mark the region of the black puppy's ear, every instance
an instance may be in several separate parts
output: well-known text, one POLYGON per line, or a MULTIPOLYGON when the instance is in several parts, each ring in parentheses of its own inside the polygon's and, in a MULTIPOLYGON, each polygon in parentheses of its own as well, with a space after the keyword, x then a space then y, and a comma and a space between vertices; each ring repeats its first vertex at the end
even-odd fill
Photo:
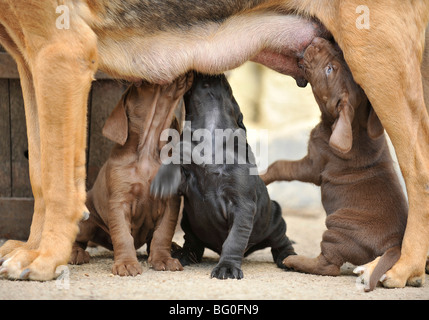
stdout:
POLYGON ((342 153, 346 153, 350 151, 352 147, 353 142, 352 123, 354 116, 354 108, 350 105, 347 92, 342 98, 338 107, 339 111, 339 116, 335 121, 332 127, 332 133, 330 138, 329 145, 334 149, 342 153))
POLYGON ((128 137, 128 120, 126 112, 126 100, 130 89, 128 89, 122 96, 120 100, 106 121, 104 126, 102 130, 102 134, 107 138, 121 145, 124 145, 128 137))
POLYGON ((380 137, 384 132, 384 128, 381 123, 376 113, 372 107, 371 105, 368 118, 367 127, 367 132, 369 137, 374 140, 380 137))
POLYGON ((243 115, 240 111, 239 117, 238 115, 237 123, 239 127, 245 131, 246 131, 246 127, 244 126, 243 119, 243 115))
POLYGON ((242 114, 239 106, 237 102, 232 94, 232 89, 230 89, 231 91, 230 93, 233 106, 235 114, 237 115, 237 122, 238 126, 246 132, 246 127, 244 126, 243 119, 243 114, 242 114))

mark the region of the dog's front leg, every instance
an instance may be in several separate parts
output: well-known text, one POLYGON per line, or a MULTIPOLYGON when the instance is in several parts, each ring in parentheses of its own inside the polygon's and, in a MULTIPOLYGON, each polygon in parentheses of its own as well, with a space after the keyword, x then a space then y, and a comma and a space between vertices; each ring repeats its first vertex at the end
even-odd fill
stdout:
POLYGON ((9 273, 9 277, 15 278, 22 270, 19 266, 26 266, 32 262, 36 254, 33 250, 37 249, 40 243, 45 211, 45 205, 43 199, 41 181, 40 150, 39 124, 37 106, 33 78, 28 66, 19 50, 7 34, 3 26, 0 26, 0 32, 4 40, 3 45, 14 58, 17 63, 25 106, 26 121, 29 152, 29 171, 31 184, 34 200, 34 213, 32 219, 30 234, 27 242, 12 240, 7 241, 0 249, 0 265, 7 260, 13 257, 1 268, 3 273, 9 273), (9 264, 9 270, 5 267, 9 264))
POLYGON ((171 247, 180 209, 180 197, 175 195, 166 201, 166 207, 163 215, 160 219, 159 225, 155 229, 150 246, 149 262, 155 270, 181 271, 183 268, 179 260, 171 257, 171 247))
MULTIPOLYGON (((51 37, 40 41, 45 41, 34 56, 29 57, 37 106, 38 132, 30 129, 29 135, 40 134, 40 173, 37 166, 31 169, 31 177, 35 194, 38 198, 35 209, 37 219, 39 223, 40 242, 37 249, 25 252, 23 251, 3 263, 3 267, 10 278, 18 278, 38 280, 50 280, 56 276, 56 268, 60 265, 66 265, 70 256, 72 245, 78 230, 78 223, 85 210, 85 187, 86 103, 93 75, 97 68, 97 53, 95 36, 89 29, 81 28, 77 22, 75 28, 52 34, 46 31, 51 37), (44 208, 44 215, 39 214, 44 208)), ((30 137, 30 158, 37 156, 37 144, 33 144, 34 137, 30 137)), ((27 114, 27 123, 32 120, 33 114, 27 114)), ((37 164, 34 157, 30 164, 37 164)), ((32 226, 32 233, 36 231, 32 226)))
POLYGON ((296 180, 304 182, 311 182, 319 185, 320 175, 320 170, 313 162, 309 156, 307 156, 301 160, 295 161, 279 160, 270 165, 267 171, 261 178, 264 182, 267 185, 275 181, 291 181, 296 180))
POLYGON ((108 226, 113 246, 114 256, 114 264, 112 268, 112 272, 114 275, 127 276, 135 276, 142 273, 142 268, 137 259, 133 236, 132 237, 130 227, 131 203, 123 202, 114 203, 110 201, 108 216, 108 226))
MULTIPOLYGON (((0 264, 15 255, 15 259, 22 255, 21 266, 27 266, 33 259, 34 254, 32 250, 37 249, 39 245, 43 228, 43 224, 45 211, 44 203, 42 193, 41 181, 40 150, 39 127, 35 94, 33 81, 31 72, 21 56, 11 48, 7 50, 12 53, 17 63, 23 95, 25 103, 25 110, 27 126, 29 153, 29 171, 31 184, 34 200, 34 211, 29 238, 27 242, 11 240, 7 241, 0 249, 0 264)), ((11 269, 9 276, 13 276, 14 273, 21 273, 20 268, 14 272, 11 269)), ((7 263, 12 268, 13 262, 7 263)))
POLYGON ((255 214, 256 207, 254 205, 242 204, 242 207, 235 207, 236 212, 232 218, 232 224, 228 236, 223 244, 219 262, 212 271, 211 276, 220 279, 226 279, 230 278, 235 279, 243 279, 243 273, 241 269, 242 260, 249 241, 250 236, 253 229, 253 218, 255 214))
MULTIPOLYGON (((387 287, 422 286, 425 280, 425 268, 427 253, 429 248, 429 119, 425 105, 420 71, 421 57, 423 51, 425 30, 429 17, 428 5, 425 1, 414 4, 403 2, 401 10, 387 6, 388 10, 371 11, 371 26, 378 26, 369 30, 351 31, 352 26, 346 26, 336 19, 334 27, 325 23, 343 50, 344 56, 357 83, 362 86, 388 135, 392 141, 405 182, 409 201, 409 209, 406 229, 401 250, 401 257, 391 270, 387 272, 382 285, 387 287), (412 10, 413 27, 403 28, 402 19, 409 19, 412 10), (396 17, 386 24, 385 16, 396 17), (386 57, 386 48, 390 45, 391 49, 386 57)), ((350 2, 343 10, 353 10, 350 2)))

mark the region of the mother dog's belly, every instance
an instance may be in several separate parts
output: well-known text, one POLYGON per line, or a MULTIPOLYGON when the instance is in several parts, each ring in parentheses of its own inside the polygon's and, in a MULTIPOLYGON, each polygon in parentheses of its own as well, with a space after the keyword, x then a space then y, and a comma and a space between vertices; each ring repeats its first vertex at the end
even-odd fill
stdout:
POLYGON ((237 67, 249 60, 254 60, 285 74, 293 76, 297 81, 303 78, 302 72, 297 65, 297 61, 313 38, 325 32, 321 26, 308 19, 293 15, 285 15, 268 12, 259 12, 233 16, 227 19, 223 23, 207 22, 197 26, 190 27, 183 31, 179 29, 158 32, 154 34, 145 34, 144 30, 101 30, 93 29, 98 38, 99 62, 99 68, 115 77, 134 81, 142 79, 155 83, 167 83, 172 81, 180 75, 192 70, 210 74, 217 74, 237 67))

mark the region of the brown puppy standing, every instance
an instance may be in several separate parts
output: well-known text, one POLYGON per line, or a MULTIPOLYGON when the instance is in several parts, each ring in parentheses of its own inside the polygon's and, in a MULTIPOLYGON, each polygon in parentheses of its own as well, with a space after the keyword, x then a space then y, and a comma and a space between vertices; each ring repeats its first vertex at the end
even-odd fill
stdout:
POLYGON ((308 273, 334 276, 340 274, 340 268, 345 261, 357 265, 367 264, 379 256, 383 257, 369 267, 374 268, 370 279, 369 290, 373 289, 382 275, 400 258, 400 248, 406 225, 408 206, 395 172, 382 125, 363 91, 354 81, 340 51, 325 39, 315 38, 304 54, 303 65, 307 80, 311 83, 314 95, 322 113, 321 121, 311 132, 307 156, 298 161, 278 161, 271 165, 266 173, 262 178, 266 184, 279 180, 311 182, 321 187, 322 202, 327 214, 326 225, 328 229, 323 235, 321 246, 321 254, 313 259, 297 255, 288 257, 282 262, 289 268, 308 273))
POLYGON ((161 163, 159 154, 164 142, 160 141, 160 133, 172 125, 175 110, 184 94, 192 82, 192 74, 179 78, 171 84, 162 86, 144 83, 138 87, 133 85, 128 88, 108 119, 103 129, 103 134, 116 143, 109 158, 100 170, 93 187, 88 193, 87 206, 90 211, 89 219, 80 223, 80 232, 73 246, 70 262, 75 265, 89 262, 89 254, 85 251, 88 241, 92 241, 114 251, 114 262, 112 273, 121 276, 135 276, 143 271, 134 251, 146 243, 150 246, 149 262, 155 270, 183 270, 179 261, 171 257, 171 244, 178 218, 180 203, 180 199, 174 196, 165 200, 154 199, 149 193, 151 180, 156 174, 161 163))

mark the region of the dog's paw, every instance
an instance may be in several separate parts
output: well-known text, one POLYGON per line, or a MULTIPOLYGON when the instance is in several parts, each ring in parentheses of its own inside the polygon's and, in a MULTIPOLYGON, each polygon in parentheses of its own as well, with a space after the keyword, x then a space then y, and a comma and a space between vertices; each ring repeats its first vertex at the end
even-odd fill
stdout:
POLYGON ((126 276, 137 276, 137 275, 142 273, 142 268, 139 262, 138 261, 120 262, 116 262, 116 260, 113 266, 112 271, 113 275, 126 276))
POLYGON ((153 259, 150 263, 153 269, 157 271, 182 271, 183 267, 179 260, 174 258, 168 257, 166 258, 157 260, 153 261, 153 259))
POLYGON ((370 287, 369 283, 370 281, 370 277, 375 266, 374 267, 369 264, 365 265, 364 265, 356 267, 352 272, 358 276, 356 280, 356 286, 358 289, 362 289, 364 291, 369 291, 370 287))
POLYGON ((75 265, 79 265, 87 263, 89 263, 90 259, 90 256, 88 252, 82 248, 80 247, 73 247, 71 255, 69 261, 70 264, 75 265))
POLYGON ((211 278, 224 279, 237 279, 239 280, 243 278, 243 274, 242 270, 238 267, 228 263, 220 263, 212 270, 211 274, 211 278))
POLYGON ((416 271, 416 269, 412 269, 407 265, 396 264, 392 269, 385 273, 380 281, 384 287, 391 288, 402 288, 406 286, 421 287, 425 284, 425 269, 421 269, 421 272, 416 271))
POLYGON ((3 260, 4 262, 7 258, 6 256, 11 253, 15 250, 26 246, 26 243, 21 241, 13 240, 7 240, 0 248, 0 266, 3 260))
POLYGON ((150 193, 156 198, 166 198, 175 194, 176 194, 178 189, 181 182, 181 170, 179 165, 170 164, 168 165, 162 165, 159 170, 157 174, 151 184, 150 193))
POLYGON ((291 255, 287 257, 282 261, 282 266, 281 268, 288 270, 296 270, 297 259, 301 258, 300 257, 296 255, 291 255))
POLYGON ((177 258, 180 262, 182 266, 186 266, 197 263, 201 262, 202 257, 195 252, 191 250, 189 250, 185 248, 179 248, 181 249, 177 249, 173 252, 172 253, 172 257, 177 258))
MULTIPOLYGON (((10 279, 27 280, 46 281, 54 279, 59 275, 55 273, 59 266, 57 260, 52 258, 52 254, 43 254, 38 250, 32 250, 22 247, 13 251, 10 255, 10 257, 3 261, 0 268, 0 276, 7 277, 10 279)), ((65 261, 67 261, 66 257, 65 261)))

